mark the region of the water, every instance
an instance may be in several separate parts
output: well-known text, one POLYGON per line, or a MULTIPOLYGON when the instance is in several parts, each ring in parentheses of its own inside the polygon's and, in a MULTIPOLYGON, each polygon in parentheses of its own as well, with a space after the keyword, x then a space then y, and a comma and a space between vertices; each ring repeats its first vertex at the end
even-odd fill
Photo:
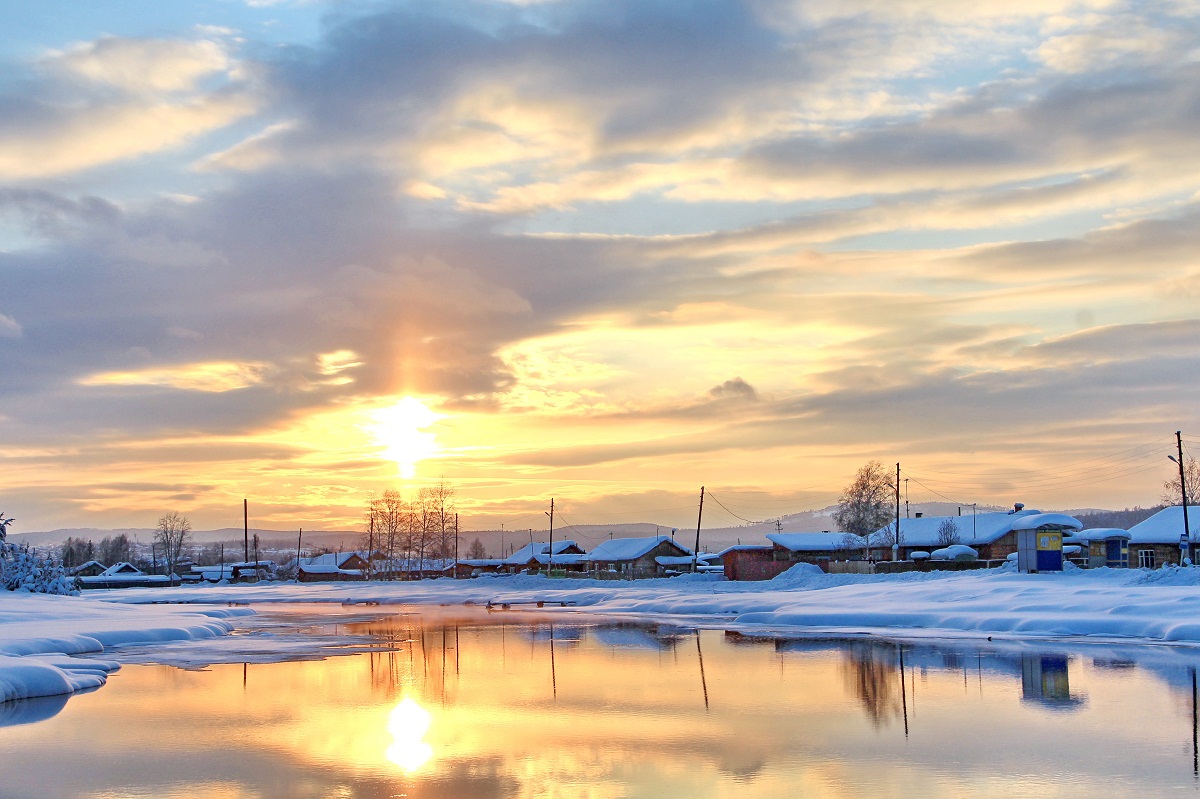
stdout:
MULTIPOLYGON (((324 660, 275 663, 219 663, 201 671, 161 665, 127 665, 100 691, 1 707, 0 797, 511 797, 990 797, 1192 796, 1197 794, 1195 652, 1177 649, 1052 648, 990 644, 921 646, 874 640, 754 640, 716 630, 608 624, 596 619, 442 610, 348 624, 329 619, 262 617, 271 637, 327 637, 332 645, 373 650, 324 660)), ((218 644, 247 661, 264 658, 263 636, 252 634, 218 644)), ((198 653, 182 647, 160 653, 186 662, 198 653)), ((191 646, 211 660, 223 657, 210 642, 191 646)), ((130 661, 156 650, 128 650, 130 661)))

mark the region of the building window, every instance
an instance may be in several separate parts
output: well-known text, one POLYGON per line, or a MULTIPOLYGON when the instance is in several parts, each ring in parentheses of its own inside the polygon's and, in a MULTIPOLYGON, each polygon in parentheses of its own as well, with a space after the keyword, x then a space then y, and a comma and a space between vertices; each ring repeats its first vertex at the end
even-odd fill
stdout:
POLYGON ((1151 549, 1143 549, 1138 551, 1138 564, 1140 568, 1147 568, 1151 569, 1155 568, 1155 552, 1151 549))

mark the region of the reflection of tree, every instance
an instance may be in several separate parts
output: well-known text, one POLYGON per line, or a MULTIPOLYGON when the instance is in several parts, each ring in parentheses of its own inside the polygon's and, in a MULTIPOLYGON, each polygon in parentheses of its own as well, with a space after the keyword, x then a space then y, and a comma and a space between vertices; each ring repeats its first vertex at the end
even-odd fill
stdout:
POLYGON ((876 727, 885 724, 902 714, 902 699, 900 694, 899 673, 894 649, 867 644, 851 644, 845 648, 842 669, 847 690, 853 692, 863 704, 864 708, 876 727))

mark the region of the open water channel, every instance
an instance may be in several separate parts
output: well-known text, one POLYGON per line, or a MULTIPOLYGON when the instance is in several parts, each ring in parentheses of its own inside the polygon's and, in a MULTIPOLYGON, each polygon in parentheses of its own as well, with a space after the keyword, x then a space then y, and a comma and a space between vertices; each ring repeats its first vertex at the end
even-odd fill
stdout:
POLYGON ((1057 647, 976 642, 922 645, 867 638, 844 640, 749 638, 720 630, 629 624, 576 615, 459 609, 305 608, 283 613, 267 607, 251 628, 222 642, 116 652, 127 663, 102 689, 88 694, 0 706, 0 797, 204 797, 210 799, 257 797, 656 797, 862 797, 1158 797, 1199 795, 1196 673, 1200 652, 1176 648, 1057 647), (294 655, 324 638, 338 657, 267 663, 281 644, 301 642, 294 655))

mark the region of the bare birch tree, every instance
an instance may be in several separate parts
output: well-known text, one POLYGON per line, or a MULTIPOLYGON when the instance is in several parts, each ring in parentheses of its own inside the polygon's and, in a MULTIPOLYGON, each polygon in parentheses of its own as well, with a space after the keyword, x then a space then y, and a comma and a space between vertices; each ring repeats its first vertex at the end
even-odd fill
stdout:
POLYGON ((172 573, 176 564, 181 560, 181 553, 190 540, 192 527, 189 518, 173 511, 160 517, 154 536, 154 542, 162 551, 168 574, 172 573))

